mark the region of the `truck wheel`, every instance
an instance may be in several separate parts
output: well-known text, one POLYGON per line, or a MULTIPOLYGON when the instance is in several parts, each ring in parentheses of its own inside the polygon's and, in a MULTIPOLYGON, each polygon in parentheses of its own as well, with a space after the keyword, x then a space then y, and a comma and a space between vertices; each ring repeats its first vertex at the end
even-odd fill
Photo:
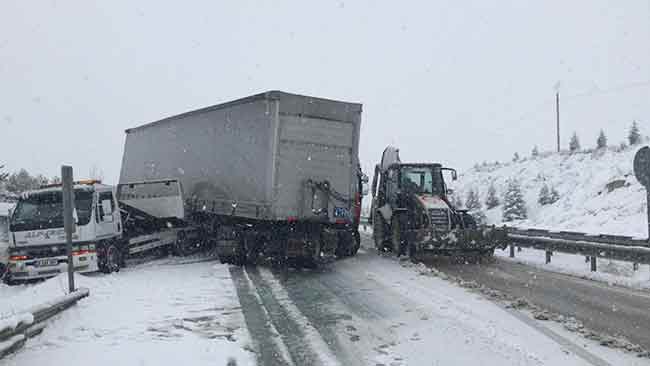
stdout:
POLYGON ((354 246, 351 253, 351 256, 355 256, 359 250, 361 245, 361 240, 359 231, 358 230, 353 231, 354 242, 354 246))
POLYGON ((337 233, 337 247, 335 253, 338 258, 350 257, 350 256, 354 255, 354 249, 355 245, 354 238, 352 233, 347 231, 341 231, 337 233))
POLYGON ((477 229, 478 227, 476 220, 469 214, 465 212, 462 213, 462 217, 465 227, 463 228, 468 229, 477 229))
POLYGON ((377 215, 373 220, 373 237, 377 251, 382 251, 386 248, 386 244, 385 229, 386 226, 382 217, 378 213, 377 215))
POLYGON ((186 232, 181 230, 177 234, 176 240, 173 245, 173 251, 175 255, 180 256, 185 256, 193 254, 197 251, 197 247, 195 241, 187 239, 187 235, 186 232))
POLYGON ((322 248, 321 247, 321 239, 319 235, 309 234, 309 245, 311 249, 310 256, 304 258, 304 261, 302 261, 303 266, 307 268, 317 268, 320 260, 320 256, 322 248))
POLYGON ((408 253, 409 257, 413 263, 416 263, 417 261, 417 249, 415 243, 408 243, 408 253))
POLYGON ((121 266, 122 260, 122 256, 120 251, 117 245, 113 244, 108 244, 104 250, 103 259, 100 263, 100 270, 105 273, 119 272, 121 266))
POLYGON ((403 242, 400 224, 398 217, 393 217, 391 224, 392 234, 392 238, 391 242, 393 251, 398 257, 405 254, 405 246, 403 242))

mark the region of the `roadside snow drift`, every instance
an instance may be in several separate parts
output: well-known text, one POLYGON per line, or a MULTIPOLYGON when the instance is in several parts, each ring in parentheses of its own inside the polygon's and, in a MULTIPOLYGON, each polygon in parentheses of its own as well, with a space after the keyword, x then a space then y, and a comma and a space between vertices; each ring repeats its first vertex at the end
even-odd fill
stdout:
POLYGON ((480 200, 484 209, 489 185, 494 183, 501 205, 486 211, 488 224, 500 224, 502 220, 503 198, 508 180, 514 178, 520 181, 528 213, 528 219, 509 223, 514 226, 578 231, 597 234, 601 233, 642 237, 647 238, 646 202, 645 189, 636 179, 633 172, 633 157, 641 145, 620 151, 613 149, 606 149, 589 152, 543 154, 537 157, 529 157, 517 162, 502 164, 490 164, 474 168, 462 174, 454 187, 456 193, 464 202, 470 189, 478 189, 480 200), (544 183, 558 191, 560 198, 556 203, 542 206, 538 202, 539 193, 544 183))
MULTIPOLYGON (((3 360, 6 364, 25 365, 146 365, 225 365, 231 356, 240 365, 255 365, 254 356, 243 348, 248 345, 249 336, 243 324, 243 319, 236 294, 226 266, 203 262, 177 266, 171 261, 157 261, 153 263, 125 269, 113 275, 76 276, 77 285, 90 288, 90 296, 51 320, 42 335, 27 341, 25 348, 3 360)), ((63 275, 38 284, 10 287, 0 284, 0 314, 8 319, 11 314, 63 295, 67 286, 67 278, 63 275)))

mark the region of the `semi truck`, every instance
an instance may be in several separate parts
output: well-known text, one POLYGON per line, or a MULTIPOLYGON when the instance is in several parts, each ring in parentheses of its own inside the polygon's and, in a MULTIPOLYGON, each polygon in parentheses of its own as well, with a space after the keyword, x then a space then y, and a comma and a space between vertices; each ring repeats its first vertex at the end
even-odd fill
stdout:
MULTIPOLYGON (((74 186, 74 206, 75 228, 73 235, 72 265, 77 272, 118 272, 128 257, 153 250, 172 251, 183 256, 208 246, 214 248, 223 263, 244 264, 266 257, 297 266, 316 266, 323 254, 342 257, 355 255, 360 246, 359 225, 361 202, 368 179, 361 171, 358 155, 362 105, 274 91, 270 91, 241 99, 185 113, 127 130, 119 182, 117 186, 106 185, 96 180, 77 181, 74 186)), ((9 261, 5 280, 11 282, 50 277, 67 270, 68 262, 63 225, 62 186, 56 183, 22 195, 11 215, 9 227, 9 261)))
POLYGON ((177 179, 183 188, 185 215, 182 220, 191 223, 212 240, 222 261, 239 264, 253 262, 262 257, 269 257, 297 265, 315 266, 323 253, 342 257, 354 255, 360 247, 359 224, 363 187, 368 179, 361 172, 358 155, 362 105, 277 91, 270 91, 229 102, 181 114, 127 130, 120 179, 120 183, 166 179, 177 179))
POLYGON ((373 237, 378 251, 391 251, 399 256, 407 254, 414 260, 419 260, 424 254, 458 256, 466 256, 470 255, 489 256, 493 254, 495 248, 507 245, 507 236, 505 230, 494 227, 479 226, 474 218, 466 211, 453 206, 448 199, 449 190, 444 179, 443 172, 449 171, 453 180, 457 179, 457 171, 437 163, 402 163, 399 154, 399 149, 389 146, 384 150, 380 163, 376 165, 372 186, 371 222, 373 226, 373 237))

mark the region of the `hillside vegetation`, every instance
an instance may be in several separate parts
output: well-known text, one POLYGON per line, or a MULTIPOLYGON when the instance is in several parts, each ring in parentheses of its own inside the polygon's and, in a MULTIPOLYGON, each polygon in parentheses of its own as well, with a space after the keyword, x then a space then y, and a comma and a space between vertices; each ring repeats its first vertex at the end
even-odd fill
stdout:
POLYGON ((486 164, 474 168, 460 175, 458 181, 452 184, 455 198, 465 202, 471 189, 477 191, 489 224, 503 224, 504 198, 510 179, 518 179, 526 204, 527 218, 506 223, 516 226, 578 231, 592 233, 601 233, 647 237, 646 200, 645 188, 636 180, 633 171, 633 159, 636 152, 642 145, 624 148, 608 148, 585 152, 542 153, 535 157, 524 158, 517 162, 486 164), (542 205, 538 202, 540 191, 545 184, 559 193, 559 200, 551 204, 542 205), (485 204, 489 188, 492 183, 495 188, 500 204, 492 209, 487 209, 485 204))

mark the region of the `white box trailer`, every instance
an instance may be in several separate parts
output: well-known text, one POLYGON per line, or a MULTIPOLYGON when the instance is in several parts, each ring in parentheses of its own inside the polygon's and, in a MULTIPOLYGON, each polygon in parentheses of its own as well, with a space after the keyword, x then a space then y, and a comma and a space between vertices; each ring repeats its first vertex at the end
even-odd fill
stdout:
MULTIPOLYGON (((255 226, 256 241, 273 242, 281 228, 320 237, 319 241, 333 233, 338 237, 343 232, 358 236, 357 228, 361 201, 361 173, 358 156, 362 105, 275 91, 270 91, 233 101, 185 113, 127 130, 120 180, 120 185, 154 180, 177 179, 181 184, 185 202, 184 213, 186 221, 210 222, 222 243, 235 241, 223 239, 226 230, 242 237, 241 225, 255 226)), ((340 253, 357 252, 338 243, 340 253)), ((309 238, 297 246, 304 249, 305 243, 315 241, 309 238)), ((137 207, 137 199, 131 203, 144 212, 151 208, 137 207)), ((157 192, 141 192, 150 197, 157 192)), ((284 249, 290 252, 301 251, 296 248, 284 249)), ((336 239, 345 243, 349 239, 336 239)))

